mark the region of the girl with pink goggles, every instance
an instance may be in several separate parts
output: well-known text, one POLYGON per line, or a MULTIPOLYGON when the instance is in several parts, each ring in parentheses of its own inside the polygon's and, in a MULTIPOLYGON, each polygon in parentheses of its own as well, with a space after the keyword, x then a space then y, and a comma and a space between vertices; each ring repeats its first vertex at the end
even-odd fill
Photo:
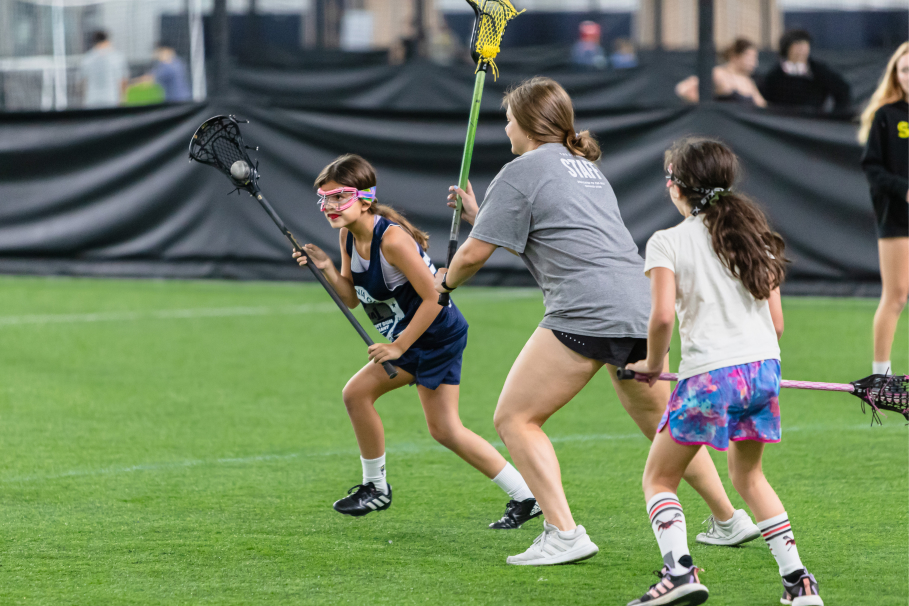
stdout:
POLYGON ((323 191, 320 187, 317 191, 319 198, 318 203, 321 211, 330 210, 338 212, 343 211, 350 207, 356 200, 361 199, 371 202, 375 201, 376 191, 376 187, 374 186, 366 190, 359 190, 353 187, 343 187, 327 191, 323 191), (344 194, 353 194, 348 197, 344 194))

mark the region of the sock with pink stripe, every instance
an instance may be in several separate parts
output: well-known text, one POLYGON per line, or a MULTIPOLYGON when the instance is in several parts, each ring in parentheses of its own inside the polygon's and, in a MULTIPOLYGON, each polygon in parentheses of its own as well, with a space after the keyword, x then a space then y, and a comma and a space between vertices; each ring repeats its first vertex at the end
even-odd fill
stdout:
POLYGON ((778 516, 756 523, 778 564, 780 575, 785 576, 804 568, 799 556, 791 526, 787 514, 784 512, 778 516))
POLYGON ((690 566, 690 554, 687 542, 687 531, 684 513, 676 495, 672 493, 665 492, 654 495, 648 502, 647 509, 651 524, 665 564, 673 575, 681 575, 689 568, 679 562, 686 555, 686 563, 690 566))

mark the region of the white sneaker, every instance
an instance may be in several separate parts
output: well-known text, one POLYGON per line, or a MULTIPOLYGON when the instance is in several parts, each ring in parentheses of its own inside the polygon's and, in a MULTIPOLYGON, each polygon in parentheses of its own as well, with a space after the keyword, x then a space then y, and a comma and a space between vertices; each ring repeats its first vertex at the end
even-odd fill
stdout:
POLYGON ((544 521, 544 530, 524 553, 513 556, 509 556, 506 560, 507 564, 540 566, 562 564, 584 560, 594 556, 598 552, 598 548, 590 539, 583 526, 578 526, 573 531, 565 532, 560 531, 557 527, 544 521))
POLYGON ((757 525, 753 523, 750 517, 746 511, 740 509, 735 511, 733 517, 727 522, 718 522, 712 514, 703 522, 708 524, 708 532, 698 534, 696 540, 700 543, 712 545, 735 546, 751 541, 761 536, 761 532, 757 525))

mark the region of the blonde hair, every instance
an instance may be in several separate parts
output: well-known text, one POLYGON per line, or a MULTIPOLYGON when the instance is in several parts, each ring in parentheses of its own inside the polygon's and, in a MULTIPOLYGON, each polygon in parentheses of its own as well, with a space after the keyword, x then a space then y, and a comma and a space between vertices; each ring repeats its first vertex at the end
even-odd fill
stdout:
POLYGON ((906 94, 901 87, 897 78, 897 64, 900 58, 909 53, 909 42, 904 42, 898 48, 890 59, 878 86, 861 115, 858 137, 859 142, 863 144, 867 142, 871 127, 877 110, 883 106, 903 99, 906 94))
POLYGON ((505 94, 501 106, 509 108, 521 129, 534 140, 544 143, 561 143, 574 155, 583 157, 592 162, 599 160, 601 156, 601 151, 598 143, 588 131, 574 132, 574 113, 571 98, 561 85, 547 77, 535 77, 525 81, 505 94))
MULTIPOLYGON (((333 181, 347 187, 354 187, 360 190, 365 190, 377 185, 377 178, 375 170, 370 163, 360 156, 353 154, 346 154, 337 158, 322 170, 315 181, 315 186, 320 187, 329 181, 333 181)), ((399 212, 390 206, 381 204, 374 200, 368 209, 370 213, 385 218, 401 227, 425 250, 428 246, 429 235, 412 224, 399 212)))

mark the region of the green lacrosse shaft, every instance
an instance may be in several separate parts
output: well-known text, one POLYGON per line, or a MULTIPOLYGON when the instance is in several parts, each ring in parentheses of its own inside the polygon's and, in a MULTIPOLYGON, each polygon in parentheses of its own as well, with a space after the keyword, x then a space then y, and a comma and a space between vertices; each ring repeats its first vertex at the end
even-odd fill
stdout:
MULTIPOLYGON (((468 185, 470 168, 474 146, 482 96, 488 64, 483 60, 477 71, 466 139, 462 157, 459 180, 459 188, 466 192, 468 185)), ((461 197, 456 196, 456 205, 453 216, 448 249, 447 264, 449 268, 457 250, 462 208, 463 204, 461 197)), ((448 293, 442 293, 438 301, 439 305, 445 306, 449 305, 450 297, 448 293)))

